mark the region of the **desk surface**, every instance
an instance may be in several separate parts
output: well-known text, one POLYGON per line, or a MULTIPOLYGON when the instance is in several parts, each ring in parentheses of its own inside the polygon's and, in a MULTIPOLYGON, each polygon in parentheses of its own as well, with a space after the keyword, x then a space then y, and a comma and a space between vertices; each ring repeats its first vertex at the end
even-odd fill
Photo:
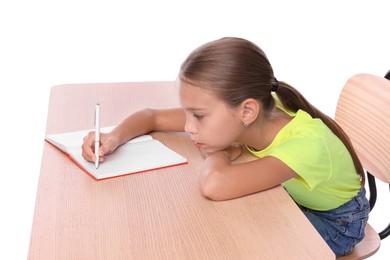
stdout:
MULTIPOLYGON (((186 134, 182 133, 153 133, 154 137, 188 158, 189 164, 160 170, 95 182, 62 153, 46 142, 44 146, 28 259, 237 259, 334 259, 334 255, 282 187, 278 187, 238 199, 221 202, 210 201, 200 194, 198 184, 198 173, 202 158, 186 134)), ((46 133, 49 134, 93 128, 94 107, 98 101, 101 105, 101 126, 115 125, 132 112, 146 107, 165 108, 178 106, 178 98, 173 82, 146 82, 140 83, 79 84, 57 86, 52 88, 49 107, 46 133)))

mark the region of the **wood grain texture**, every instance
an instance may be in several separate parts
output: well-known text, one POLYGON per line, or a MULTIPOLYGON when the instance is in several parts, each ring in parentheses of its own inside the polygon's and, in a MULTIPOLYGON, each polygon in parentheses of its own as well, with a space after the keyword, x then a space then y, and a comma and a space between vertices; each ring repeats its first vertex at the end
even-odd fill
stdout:
POLYGON ((349 136, 365 169, 384 182, 390 183, 390 81, 384 78, 368 74, 358 74, 349 79, 342 90, 337 106, 335 119, 349 136))
MULTIPOLYGON (((183 133, 153 133, 154 137, 190 160, 190 164, 96 182, 90 178, 63 154, 49 144, 45 144, 43 154, 28 259, 232 259, 334 259, 334 255, 322 239, 281 186, 266 191, 230 201, 214 202, 206 199, 199 193, 198 180, 199 168, 203 160, 187 134, 183 133)), ((177 94, 173 82, 78 84, 52 87, 48 116, 47 127, 48 134, 92 128, 94 106, 98 101, 101 105, 101 126, 114 125, 132 112, 145 107, 164 108, 178 106, 177 94)))

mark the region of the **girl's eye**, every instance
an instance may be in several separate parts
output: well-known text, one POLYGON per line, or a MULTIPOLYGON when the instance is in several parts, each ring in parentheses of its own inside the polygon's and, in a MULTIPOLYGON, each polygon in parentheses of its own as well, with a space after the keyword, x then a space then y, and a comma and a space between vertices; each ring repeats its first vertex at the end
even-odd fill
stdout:
POLYGON ((205 116, 197 114, 193 114, 194 117, 199 120, 203 118, 205 116))

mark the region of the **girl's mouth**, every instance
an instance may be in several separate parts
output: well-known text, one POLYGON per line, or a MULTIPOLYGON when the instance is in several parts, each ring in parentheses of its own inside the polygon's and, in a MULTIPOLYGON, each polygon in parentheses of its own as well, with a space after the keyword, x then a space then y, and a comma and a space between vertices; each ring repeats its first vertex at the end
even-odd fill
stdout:
POLYGON ((204 146, 204 144, 200 143, 194 141, 194 144, 198 149, 204 146))

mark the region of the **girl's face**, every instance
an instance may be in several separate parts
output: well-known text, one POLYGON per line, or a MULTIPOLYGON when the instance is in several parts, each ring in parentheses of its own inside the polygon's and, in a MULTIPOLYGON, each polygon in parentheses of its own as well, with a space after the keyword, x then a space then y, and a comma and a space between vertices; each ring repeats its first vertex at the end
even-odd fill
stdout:
POLYGON ((191 133, 191 138, 197 147, 204 150, 202 151, 209 153, 225 149, 233 142, 238 140, 243 130, 243 123, 239 108, 231 108, 224 102, 215 96, 212 91, 198 87, 192 85, 183 81, 179 81, 179 93, 181 105, 185 111, 186 117, 185 131, 191 133))

